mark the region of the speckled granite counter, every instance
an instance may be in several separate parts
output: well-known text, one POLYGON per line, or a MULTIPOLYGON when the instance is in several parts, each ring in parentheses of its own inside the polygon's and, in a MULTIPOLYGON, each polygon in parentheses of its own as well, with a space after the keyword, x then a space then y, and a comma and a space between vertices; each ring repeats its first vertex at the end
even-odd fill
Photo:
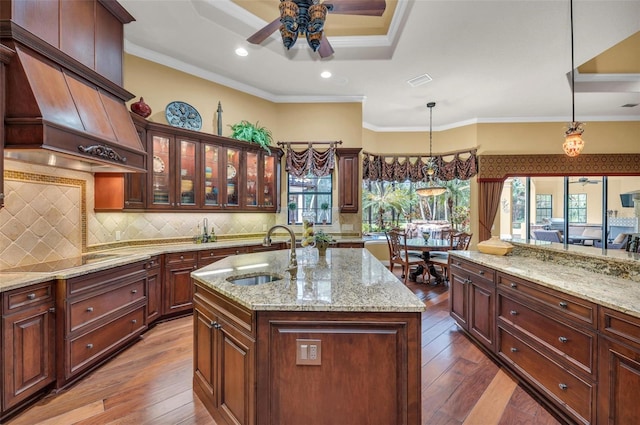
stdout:
POLYGON ((192 277, 200 283, 254 311, 307 311, 370 312, 420 312, 425 310, 425 305, 385 267, 364 248, 345 249, 329 248, 326 257, 319 257, 316 250, 311 250, 311 255, 306 257, 304 249, 297 249, 298 265, 297 279, 292 281, 286 269, 288 265, 290 250, 284 250, 240 255, 228 257, 192 273, 192 277), (241 286, 230 283, 226 279, 231 276, 254 275, 261 273, 274 273, 283 276, 282 280, 255 286, 241 286))
MULTIPOLYGON (((518 250, 514 250, 515 255, 499 256, 485 254, 475 251, 451 251, 452 257, 459 257, 550 288, 635 316, 640 318, 640 282, 635 281, 615 274, 597 273, 579 265, 581 258, 573 257, 573 262, 561 257, 560 243, 554 247, 548 246, 546 258, 543 251, 536 255, 517 255, 518 250)), ((590 247, 590 251, 582 250, 583 254, 594 254, 581 260, 589 259, 593 262, 597 257, 594 253, 596 249, 590 247)), ((620 260, 632 261, 627 255, 616 253, 620 260)))

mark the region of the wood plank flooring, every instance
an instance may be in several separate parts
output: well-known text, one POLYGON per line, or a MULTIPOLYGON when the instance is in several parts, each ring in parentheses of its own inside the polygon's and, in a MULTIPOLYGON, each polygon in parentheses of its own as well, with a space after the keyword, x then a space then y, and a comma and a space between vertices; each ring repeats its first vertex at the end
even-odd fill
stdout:
MULTIPOLYGON (((145 334, 140 341, 67 390, 48 396, 29 409, 8 422, 9 425, 104 425, 148 424, 161 425, 216 425, 192 389, 192 317, 184 317, 159 324, 145 334)), ((467 338, 457 327, 448 312, 448 287, 409 282, 408 287, 425 302, 427 309, 423 314, 422 343, 422 423, 426 425, 500 425, 531 424, 550 425, 560 423, 473 344, 467 338)))

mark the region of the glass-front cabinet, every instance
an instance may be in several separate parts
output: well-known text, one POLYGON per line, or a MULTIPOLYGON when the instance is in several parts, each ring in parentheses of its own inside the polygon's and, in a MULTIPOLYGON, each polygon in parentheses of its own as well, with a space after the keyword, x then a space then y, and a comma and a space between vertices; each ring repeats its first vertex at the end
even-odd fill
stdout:
POLYGON ((149 158, 149 171, 146 178, 146 205, 126 203, 129 193, 125 193, 125 209, 176 210, 227 210, 276 212, 278 207, 280 163, 282 151, 276 148, 271 154, 249 143, 218 136, 209 135, 152 123, 148 123, 146 132, 149 158))

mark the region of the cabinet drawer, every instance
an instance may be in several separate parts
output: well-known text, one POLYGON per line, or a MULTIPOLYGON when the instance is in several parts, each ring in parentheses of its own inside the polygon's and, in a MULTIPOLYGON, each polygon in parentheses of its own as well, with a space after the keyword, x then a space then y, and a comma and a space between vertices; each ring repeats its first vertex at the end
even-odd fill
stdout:
POLYGON ((69 323, 70 327, 69 332, 72 332, 84 326, 92 323, 110 314, 119 309, 132 304, 145 297, 144 284, 144 280, 141 280, 98 294, 88 298, 70 302, 69 310, 70 318, 69 323))
POLYGON ((596 337, 595 332, 591 332, 560 322, 556 318, 544 315, 516 300, 498 293, 498 314, 501 320, 505 321, 518 328, 542 344, 553 353, 569 361, 574 365, 593 376, 595 372, 596 337))
POLYGON ((36 284, 10 291, 5 295, 5 299, 4 314, 32 306, 37 304, 50 302, 54 299, 53 292, 53 282, 45 282, 47 283, 36 284))
POLYGON ((565 294, 543 286, 504 274, 498 273, 497 283, 499 289, 505 289, 528 297, 560 314, 561 316, 594 326, 595 328, 596 309, 596 305, 587 301, 565 294))
POLYGON ((568 371, 554 361, 537 351, 514 334, 499 326, 498 330, 499 338, 499 355, 516 368, 520 374, 527 378, 561 408, 566 411, 580 423, 592 423, 595 403, 595 385, 585 381, 568 371))
POLYGON ((147 270, 156 268, 161 267, 161 257, 162 256, 158 255, 157 256, 153 256, 146 262, 145 267, 147 270))
POLYGON ((145 306, 141 305, 136 309, 132 311, 115 318, 103 326, 96 329, 88 333, 71 340, 69 345, 70 375, 85 367, 92 364, 95 359, 113 349, 117 349, 119 345, 125 343, 127 339, 143 331, 146 326, 145 321, 145 306))
POLYGON ((495 277, 495 271, 491 269, 481 266, 477 264, 465 261, 457 258, 453 256, 451 256, 449 261, 452 268, 455 267, 457 275, 464 278, 473 280, 474 277, 479 277, 493 282, 495 277))
POLYGON ((122 284, 123 280, 131 281, 144 278, 146 276, 145 261, 119 266, 103 270, 90 273, 91 274, 75 277, 64 281, 63 292, 68 297, 75 296, 79 296, 86 293, 103 290, 105 287, 122 284))
POLYGON ((165 256, 165 265, 168 266, 188 262, 196 262, 197 258, 197 251, 189 251, 191 252, 186 252, 167 254, 165 256))
POLYGON ((600 306, 599 311, 600 311, 599 328, 604 335, 620 339, 629 344, 637 349, 640 349, 640 318, 635 317, 600 306))

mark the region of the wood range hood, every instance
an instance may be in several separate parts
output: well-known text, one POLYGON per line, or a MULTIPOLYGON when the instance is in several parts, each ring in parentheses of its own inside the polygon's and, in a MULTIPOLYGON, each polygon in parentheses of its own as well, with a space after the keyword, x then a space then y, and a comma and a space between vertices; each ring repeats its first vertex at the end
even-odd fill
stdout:
POLYGON ((16 53, 6 67, 5 158, 90 172, 146 172, 147 156, 145 146, 137 132, 125 103, 135 96, 123 88, 123 25, 135 20, 116 0, 88 0, 77 2, 62 0, 27 2, 20 0, 0 0, 0 41, 16 53))

